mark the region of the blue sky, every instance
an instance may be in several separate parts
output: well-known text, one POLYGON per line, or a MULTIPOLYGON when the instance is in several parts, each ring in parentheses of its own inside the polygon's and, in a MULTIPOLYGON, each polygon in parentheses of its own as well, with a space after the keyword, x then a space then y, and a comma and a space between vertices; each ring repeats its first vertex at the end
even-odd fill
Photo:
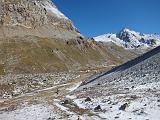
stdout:
POLYGON ((160 0, 54 0, 54 2, 59 9, 68 17, 73 21, 75 26, 79 29, 81 33, 89 37, 97 36, 106 33, 110 32, 114 33, 119 31, 123 28, 126 27, 140 32, 149 33, 160 33, 160 0))

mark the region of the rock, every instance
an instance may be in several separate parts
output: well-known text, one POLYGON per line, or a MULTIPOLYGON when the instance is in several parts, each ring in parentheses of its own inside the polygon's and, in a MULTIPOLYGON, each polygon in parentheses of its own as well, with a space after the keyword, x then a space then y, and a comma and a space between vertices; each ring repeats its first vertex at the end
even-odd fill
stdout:
POLYGON ((65 100, 61 103, 64 105, 69 104, 69 100, 65 100))
POLYGON ((46 120, 55 120, 55 118, 52 118, 50 117, 46 120))
POLYGON ((124 103, 126 104, 121 105, 119 109, 120 110, 126 111, 125 110, 128 105, 128 103, 124 103))
POLYGON ((91 98, 87 97, 85 100, 85 102, 87 102, 91 101, 91 98))
POLYGON ((131 95, 132 100, 133 99, 137 99, 137 96, 135 95, 131 95))
POLYGON ((103 103, 104 103, 108 102, 105 100, 100 101, 103 103))
POLYGON ((87 90, 87 88, 83 88, 83 90, 87 90))
POLYGON ((102 110, 100 105, 99 105, 93 109, 95 110, 93 111, 101 111, 102 110))
POLYGON ((98 86, 102 84, 98 83, 97 86, 98 84, 98 86))
POLYGON ((142 110, 136 115, 141 115, 146 113, 142 110))
POLYGON ((128 91, 129 89, 130 88, 125 88, 123 89, 128 91))
POLYGON ((150 88, 148 88, 147 92, 151 92, 153 90, 150 88))
POLYGON ((111 104, 114 105, 118 104, 118 102, 114 102, 114 103, 111 104))
POLYGON ((118 119, 119 117, 120 116, 116 116, 115 119, 118 119))
POLYGON ((43 80, 43 82, 46 82, 48 80, 43 80))
POLYGON ((80 120, 80 117, 78 116, 77 120, 80 120))
POLYGON ((132 82, 133 82, 133 80, 129 81, 132 82))
POLYGON ((110 102, 109 100, 108 104, 112 104, 111 100, 110 102))

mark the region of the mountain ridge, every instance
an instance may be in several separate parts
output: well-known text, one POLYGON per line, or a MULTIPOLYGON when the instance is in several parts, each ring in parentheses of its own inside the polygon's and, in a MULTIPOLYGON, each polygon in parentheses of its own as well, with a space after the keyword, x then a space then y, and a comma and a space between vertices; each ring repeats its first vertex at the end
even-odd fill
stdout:
POLYGON ((106 43, 108 42, 112 42, 116 44, 125 48, 131 49, 140 48, 142 49, 153 48, 160 45, 160 35, 154 34, 146 34, 139 32, 134 31, 127 28, 124 28, 117 33, 116 34, 112 33, 108 33, 103 35, 97 36, 99 37, 95 37, 93 38, 97 41, 106 42, 106 43))

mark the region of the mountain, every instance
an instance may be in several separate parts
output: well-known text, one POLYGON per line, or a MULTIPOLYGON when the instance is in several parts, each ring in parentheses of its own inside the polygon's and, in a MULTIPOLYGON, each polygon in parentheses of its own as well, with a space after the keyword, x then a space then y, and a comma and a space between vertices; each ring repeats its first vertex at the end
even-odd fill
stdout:
POLYGON ((84 71, 88 69, 98 70, 99 67, 107 66, 109 70, 108 64, 115 65, 123 63, 128 60, 137 56, 139 53, 129 51, 129 52, 122 48, 115 45, 111 45, 107 47, 105 47, 99 43, 88 39, 81 35, 69 18, 67 18, 64 14, 60 12, 51 0, 11 0, 9 1, 5 0, 1 0, 0 5, 0 68, 0 75, 14 74, 37 73, 41 73, 63 71, 73 71, 75 70, 84 71), (124 53, 125 54, 119 54, 120 51, 124 53))
POLYGON ((21 37, 29 35, 32 35, 45 38, 45 37, 67 39, 75 38, 77 36, 81 36, 70 20, 62 13, 56 7, 51 0, 11 0, 7 1, 5 0, 1 0, 0 7, 0 28, 1 26, 0 33, 0 38, 12 37, 17 36, 21 37))
POLYGON ((96 56, 97 60, 103 59, 103 56, 96 52, 95 48, 91 47, 86 47, 91 45, 91 42, 87 42, 85 38, 81 35, 70 20, 64 14, 60 12, 51 0, 11 0, 9 1, 5 0, 1 0, 0 3, 0 54, 1 59, 0 62, 0 74, 4 75, 7 74, 12 74, 17 73, 15 74, 26 73, 40 73, 58 71, 67 71, 73 68, 80 69, 78 68, 90 62, 88 61, 96 56))
POLYGON ((159 115, 156 116, 154 115, 160 112, 159 106, 160 98, 159 100, 160 94, 159 95, 160 77, 160 46, 152 50, 139 57, 119 66, 112 69, 112 70, 100 75, 87 80, 82 83, 80 87, 75 90, 72 95, 76 96, 74 100, 78 106, 84 109, 95 110, 97 111, 97 115, 104 118, 112 120, 118 118, 122 120, 124 119, 143 120, 143 119, 158 120, 160 117, 159 115))
POLYGON ((108 42, 112 42, 116 44, 125 48, 133 49, 138 48, 144 49, 149 48, 153 48, 160 45, 160 35, 154 34, 146 34, 138 32, 136 32, 132 30, 125 28, 123 29, 118 33, 114 34, 110 33, 99 36, 94 38, 97 41, 108 42))

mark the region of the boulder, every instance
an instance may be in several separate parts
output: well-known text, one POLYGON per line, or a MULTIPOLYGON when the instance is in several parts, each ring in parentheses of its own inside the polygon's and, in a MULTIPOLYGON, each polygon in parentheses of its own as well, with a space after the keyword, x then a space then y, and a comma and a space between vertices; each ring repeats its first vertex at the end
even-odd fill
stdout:
POLYGON ((85 100, 85 102, 87 102, 91 101, 91 98, 89 97, 88 96, 85 100))
POLYGON ((126 111, 125 110, 128 105, 128 103, 124 103, 126 104, 121 105, 119 109, 120 110, 126 111))

